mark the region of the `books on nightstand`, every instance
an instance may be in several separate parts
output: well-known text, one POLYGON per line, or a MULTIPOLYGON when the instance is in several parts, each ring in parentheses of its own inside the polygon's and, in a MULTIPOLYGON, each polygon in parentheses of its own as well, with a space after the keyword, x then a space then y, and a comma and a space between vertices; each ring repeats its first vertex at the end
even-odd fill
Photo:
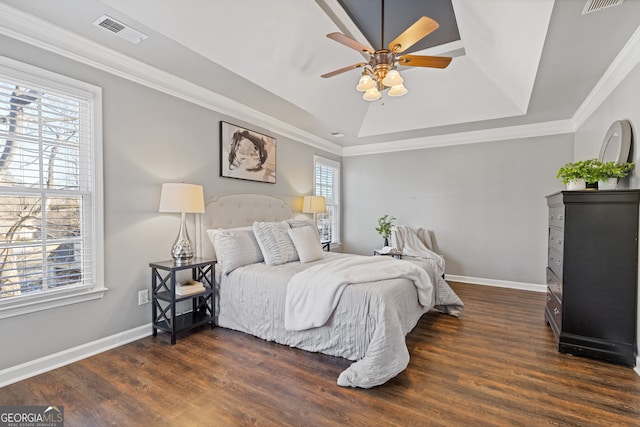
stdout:
POLYGON ((175 294, 179 296, 185 296, 200 293, 205 291, 205 288, 203 284, 199 282, 191 282, 188 284, 176 284, 175 294))

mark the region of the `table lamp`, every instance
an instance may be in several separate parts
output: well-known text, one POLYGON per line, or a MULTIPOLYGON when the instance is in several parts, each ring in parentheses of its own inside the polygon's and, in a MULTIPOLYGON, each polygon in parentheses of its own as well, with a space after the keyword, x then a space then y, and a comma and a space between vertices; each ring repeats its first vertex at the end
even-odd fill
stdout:
POLYGON ((178 235, 171 250, 172 257, 176 265, 181 265, 187 263, 194 255, 194 251, 187 232, 185 217, 185 213, 204 213, 204 204, 203 187, 199 185, 180 183, 163 183, 162 188, 159 209, 160 213, 181 213, 181 223, 178 235))
POLYGON ((316 214, 326 212, 326 202, 324 196, 304 196, 303 200, 303 204, 302 213, 312 213, 313 215, 314 225, 315 223, 317 228, 316 214))

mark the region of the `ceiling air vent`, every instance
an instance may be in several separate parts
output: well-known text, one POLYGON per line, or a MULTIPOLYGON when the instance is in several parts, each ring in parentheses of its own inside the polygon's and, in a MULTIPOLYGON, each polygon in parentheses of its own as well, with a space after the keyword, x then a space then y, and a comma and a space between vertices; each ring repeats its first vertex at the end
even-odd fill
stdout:
POLYGON ((131 28, 120 22, 106 15, 104 15, 93 22, 94 25, 105 29, 133 43, 137 44, 148 37, 148 36, 136 30, 131 28))
POLYGON ((594 12, 604 9, 622 4, 624 0, 588 0, 582 12, 583 15, 594 12))

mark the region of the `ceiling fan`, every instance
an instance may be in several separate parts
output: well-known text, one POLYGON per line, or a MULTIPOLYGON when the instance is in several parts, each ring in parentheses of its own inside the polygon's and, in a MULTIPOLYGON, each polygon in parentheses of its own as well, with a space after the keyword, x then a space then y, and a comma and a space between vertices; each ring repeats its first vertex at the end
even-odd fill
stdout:
MULTIPOLYGON (((341 33, 336 32, 328 34, 327 37, 335 41, 369 56, 369 61, 355 64, 332 71, 321 76, 323 78, 328 78, 358 68, 365 67, 356 89, 364 92, 363 99, 370 101, 379 99, 383 90, 390 88, 389 96, 401 96, 407 93, 407 89, 404 87, 402 78, 397 70, 397 65, 436 68, 446 68, 453 58, 449 57, 400 54, 440 27, 436 21, 426 16, 423 16, 388 44, 388 49, 375 50, 341 33)), ((384 35, 384 0, 382 0, 382 32, 384 35)))

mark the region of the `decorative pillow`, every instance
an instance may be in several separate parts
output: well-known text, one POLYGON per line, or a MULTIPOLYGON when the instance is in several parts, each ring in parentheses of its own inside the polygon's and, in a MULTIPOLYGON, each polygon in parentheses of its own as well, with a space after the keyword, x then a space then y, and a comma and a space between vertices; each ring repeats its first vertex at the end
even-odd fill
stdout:
POLYGON ((291 228, 295 228, 306 227, 308 226, 312 228, 315 232, 318 242, 321 242, 321 238, 317 227, 312 220, 304 219, 288 219, 287 221, 291 228))
POLYGON ((222 231, 232 232, 240 230, 249 230, 252 232, 253 229, 252 226, 246 226, 242 227, 238 227, 225 229, 223 228, 211 229, 207 229, 206 232, 209 238, 214 250, 213 257, 219 261, 217 256, 216 254, 214 241, 216 234, 222 231))
POLYGON ((227 230, 221 229, 215 233, 213 242, 217 257, 218 263, 221 269, 222 273, 227 274, 239 267, 250 264, 262 262, 264 260, 261 252, 251 227, 243 227, 245 228, 231 229, 227 230))
POLYGON ((317 237, 317 230, 314 232, 315 227, 309 226, 303 226, 305 227, 292 228, 287 231, 294 245, 299 257, 301 263, 305 263, 324 258, 322 247, 317 237))
POLYGON ((278 265, 298 260, 298 255, 292 241, 287 232, 290 228, 289 224, 285 221, 279 222, 255 222, 253 225, 253 231, 264 258, 265 263, 269 265, 278 265))

